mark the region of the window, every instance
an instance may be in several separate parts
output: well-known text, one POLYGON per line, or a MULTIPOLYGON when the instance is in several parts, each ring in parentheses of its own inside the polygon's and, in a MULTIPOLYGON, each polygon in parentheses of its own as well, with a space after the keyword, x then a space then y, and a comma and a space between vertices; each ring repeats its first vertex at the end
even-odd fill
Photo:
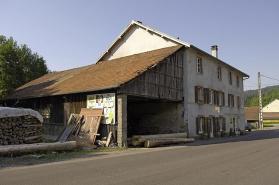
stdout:
POLYGON ((225 117, 220 116, 219 119, 219 123, 220 127, 219 125, 220 131, 226 131, 226 122, 225 117))
POLYGON ((215 105, 224 106, 225 105, 225 101, 224 92, 220 91, 214 91, 214 103, 215 105))
POLYGON ((230 94, 228 94, 228 106, 230 107, 234 107, 234 95, 230 94))
POLYGON ((231 128, 233 132, 236 132, 239 127, 238 122, 238 117, 231 117, 230 120, 230 130, 231 128))
POLYGON ((46 104, 48 105, 44 108, 41 108, 37 110, 42 116, 43 118, 43 122, 45 123, 49 123, 50 121, 50 114, 51 104, 46 104))
POLYGON ((228 75, 229 84, 232 85, 232 75, 230 71, 229 70, 228 75))
POLYGON ((209 103, 212 104, 214 103, 214 91, 215 90, 211 89, 209 91, 209 103))
POLYGON ((195 102, 198 103, 204 103, 203 94, 203 88, 199 86, 195 86, 195 102))
POLYGON ((240 108, 241 106, 240 96, 237 96, 237 108, 240 108))
POLYGON ((217 74, 218 80, 219 80, 223 79, 221 77, 221 67, 219 66, 217 66, 217 74))
POLYGON ((239 86, 239 76, 236 76, 236 84, 238 88, 239 86))
POLYGON ((203 73, 202 68, 202 59, 199 57, 197 57, 197 71, 200 75, 201 74, 203 73))
POLYGON ((203 96, 204 104, 209 104, 209 89, 207 88, 203 88, 203 96))
POLYGON ((205 117, 200 115, 197 117, 196 118, 196 132, 197 136, 199 134, 205 133, 207 132, 205 122, 205 117))

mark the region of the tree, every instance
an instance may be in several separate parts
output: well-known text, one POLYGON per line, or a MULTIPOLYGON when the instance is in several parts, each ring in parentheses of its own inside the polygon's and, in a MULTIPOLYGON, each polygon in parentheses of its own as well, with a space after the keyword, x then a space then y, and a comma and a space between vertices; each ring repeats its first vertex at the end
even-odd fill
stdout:
POLYGON ((33 53, 30 48, 25 45, 18 46, 16 41, 11 37, 7 39, 5 36, 0 36, 0 97, 3 97, 7 95, 17 88, 25 84, 50 72, 47 67, 45 60, 37 53, 33 53))

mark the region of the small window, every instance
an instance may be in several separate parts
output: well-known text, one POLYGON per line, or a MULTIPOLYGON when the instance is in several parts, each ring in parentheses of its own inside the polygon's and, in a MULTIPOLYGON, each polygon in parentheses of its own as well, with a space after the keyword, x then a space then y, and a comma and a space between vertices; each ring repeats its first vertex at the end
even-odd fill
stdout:
POLYGON ((197 72, 200 74, 202 74, 202 59, 199 57, 197 57, 197 72))
POLYGON ((232 75, 230 71, 229 70, 228 75, 229 84, 232 85, 232 75))
POLYGON ((203 133, 203 118, 200 118, 199 123, 199 133, 203 133))
POLYGON ((219 66, 217 66, 217 74, 218 80, 219 80, 223 79, 221 77, 221 67, 219 66))
POLYGON ((236 76, 236 84, 238 88, 239 86, 239 76, 236 76))
POLYGON ((203 88, 199 86, 196 86, 195 89, 195 102, 198 103, 204 103, 203 94, 203 88))

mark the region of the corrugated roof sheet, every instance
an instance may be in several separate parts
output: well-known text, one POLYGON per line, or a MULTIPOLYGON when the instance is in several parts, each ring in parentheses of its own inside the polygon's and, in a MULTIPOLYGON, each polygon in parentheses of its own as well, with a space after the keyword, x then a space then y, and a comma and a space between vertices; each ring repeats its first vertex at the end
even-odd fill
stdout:
POLYGON ((177 46, 169 47, 124 57, 111 60, 107 61, 102 61, 96 64, 68 70, 59 72, 51 73, 43 76, 22 86, 17 89, 12 93, 4 98, 2 99, 19 99, 36 97, 56 95, 91 91, 113 87, 116 87, 129 81, 160 62, 184 46, 179 45, 177 46))

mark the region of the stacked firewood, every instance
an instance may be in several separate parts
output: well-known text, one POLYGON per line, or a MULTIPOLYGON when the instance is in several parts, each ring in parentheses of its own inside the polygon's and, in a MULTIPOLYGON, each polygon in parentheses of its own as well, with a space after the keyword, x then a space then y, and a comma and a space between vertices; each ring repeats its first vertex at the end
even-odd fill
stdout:
POLYGON ((0 118, 0 145, 8 145, 27 144, 41 142, 42 140, 42 125, 40 121, 38 119, 34 117, 29 115, 24 115, 26 116, 8 117, 0 118))

